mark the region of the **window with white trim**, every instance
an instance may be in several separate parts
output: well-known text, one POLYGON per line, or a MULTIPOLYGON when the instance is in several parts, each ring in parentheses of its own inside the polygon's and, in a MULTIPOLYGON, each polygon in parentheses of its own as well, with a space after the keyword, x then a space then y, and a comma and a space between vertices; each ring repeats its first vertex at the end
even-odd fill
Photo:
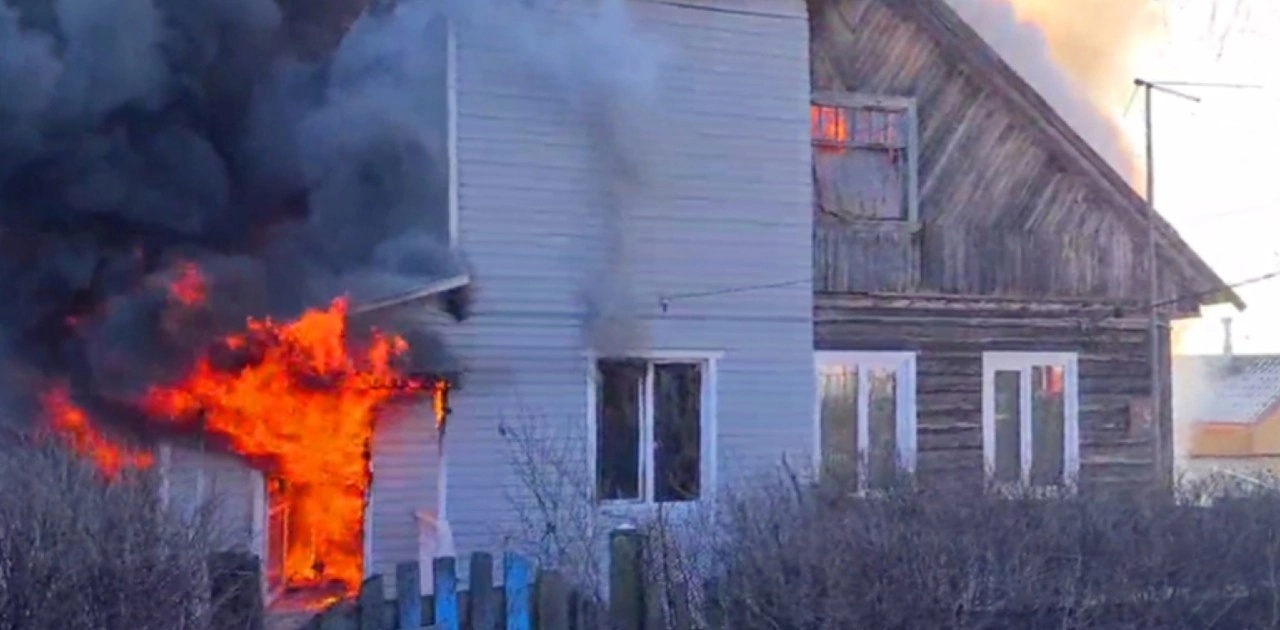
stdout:
POLYGON ((910 352, 818 352, 816 358, 818 381, 818 411, 821 467, 827 471, 837 470, 854 474, 859 491, 887 488, 901 473, 914 471, 916 451, 916 356, 910 352))
POLYGON ((983 405, 982 409, 984 460, 989 481, 1002 486, 1057 487, 1074 485, 1079 469, 1078 387, 1077 355, 1073 353, 989 352, 983 354, 983 405))
POLYGON ((710 359, 609 358, 596 360, 594 366, 594 456, 595 496, 599 502, 648 503, 673 503, 697 500, 703 495, 709 474, 710 401, 714 361, 710 359))

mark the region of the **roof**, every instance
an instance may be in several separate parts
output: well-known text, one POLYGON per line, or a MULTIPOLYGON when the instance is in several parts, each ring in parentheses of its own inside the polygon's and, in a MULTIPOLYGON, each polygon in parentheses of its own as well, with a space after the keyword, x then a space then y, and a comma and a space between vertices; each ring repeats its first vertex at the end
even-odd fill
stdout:
POLYGON ((1261 420, 1280 403, 1280 355, 1190 355, 1173 357, 1173 410, 1178 422, 1224 424, 1249 424, 1261 420))
MULTIPOLYGON (((1024 79, 944 0, 880 0, 888 7, 902 15, 930 34, 946 54, 981 77, 1015 107, 1023 110, 1057 150, 1065 165, 1075 169, 1096 182, 1104 199, 1123 211, 1124 218, 1140 229, 1147 229, 1148 204, 1111 165, 1063 119, 1061 115, 1024 79)), ((1181 276, 1193 289, 1196 303, 1200 305, 1230 303, 1240 309, 1246 308, 1243 300, 1189 245, 1165 219, 1156 214, 1157 244, 1170 256, 1164 260, 1175 263, 1181 276)))

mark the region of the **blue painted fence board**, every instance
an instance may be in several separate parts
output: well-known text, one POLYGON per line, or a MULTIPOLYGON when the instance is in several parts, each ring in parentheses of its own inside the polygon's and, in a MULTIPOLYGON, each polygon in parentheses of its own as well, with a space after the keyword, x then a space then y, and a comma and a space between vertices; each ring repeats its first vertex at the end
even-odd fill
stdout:
POLYGON ((434 586, 434 622, 436 630, 460 630, 461 619, 458 597, 458 583, 456 573, 456 560, 451 557, 440 557, 433 560, 434 586))
POLYGON ((530 562, 522 556, 509 552, 504 555, 504 588, 506 612, 506 630, 532 630, 532 608, 531 604, 532 584, 532 568, 530 562))

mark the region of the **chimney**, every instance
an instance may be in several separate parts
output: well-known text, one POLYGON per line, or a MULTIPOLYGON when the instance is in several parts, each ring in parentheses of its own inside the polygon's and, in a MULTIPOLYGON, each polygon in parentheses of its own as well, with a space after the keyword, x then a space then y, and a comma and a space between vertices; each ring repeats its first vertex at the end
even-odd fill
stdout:
POLYGON ((1223 349, 1223 355, 1229 358, 1233 356, 1232 331, 1232 318, 1228 317, 1224 317, 1222 320, 1224 334, 1223 349))

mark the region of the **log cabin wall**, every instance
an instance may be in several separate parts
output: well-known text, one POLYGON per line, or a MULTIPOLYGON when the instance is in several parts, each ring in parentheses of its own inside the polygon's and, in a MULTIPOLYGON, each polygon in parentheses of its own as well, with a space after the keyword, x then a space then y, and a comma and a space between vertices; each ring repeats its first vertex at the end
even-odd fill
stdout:
MULTIPOLYGON (((1148 416, 1143 415, 1150 395, 1147 324, 1145 316, 1116 317, 1113 303, 1076 301, 1033 302, 995 299, 963 299, 892 295, 855 295, 820 294, 815 302, 816 346, 817 350, 916 351, 917 476, 926 483, 944 482, 980 485, 983 479, 982 408, 982 352, 991 351, 1078 352, 1078 373, 1081 485, 1149 484, 1156 479, 1156 449, 1148 416)), ((1165 343, 1162 355, 1167 366, 1169 347, 1165 343)), ((1172 438, 1166 425, 1166 442, 1172 438)))
MULTIPOLYGON (((933 0, 811 0, 811 76, 814 93, 849 93, 915 98, 918 114, 918 224, 894 229, 892 222, 849 222, 818 212, 815 234, 815 289, 821 291, 915 291, 975 295, 1058 296, 1127 298, 1147 295, 1146 230, 1140 209, 1116 207, 1120 198, 1094 175, 1070 165, 1036 120, 991 78, 994 69, 967 65, 939 41, 938 32, 949 27, 933 0)), ((1169 296, 1205 289, 1183 255, 1162 244, 1160 295, 1169 296)))

